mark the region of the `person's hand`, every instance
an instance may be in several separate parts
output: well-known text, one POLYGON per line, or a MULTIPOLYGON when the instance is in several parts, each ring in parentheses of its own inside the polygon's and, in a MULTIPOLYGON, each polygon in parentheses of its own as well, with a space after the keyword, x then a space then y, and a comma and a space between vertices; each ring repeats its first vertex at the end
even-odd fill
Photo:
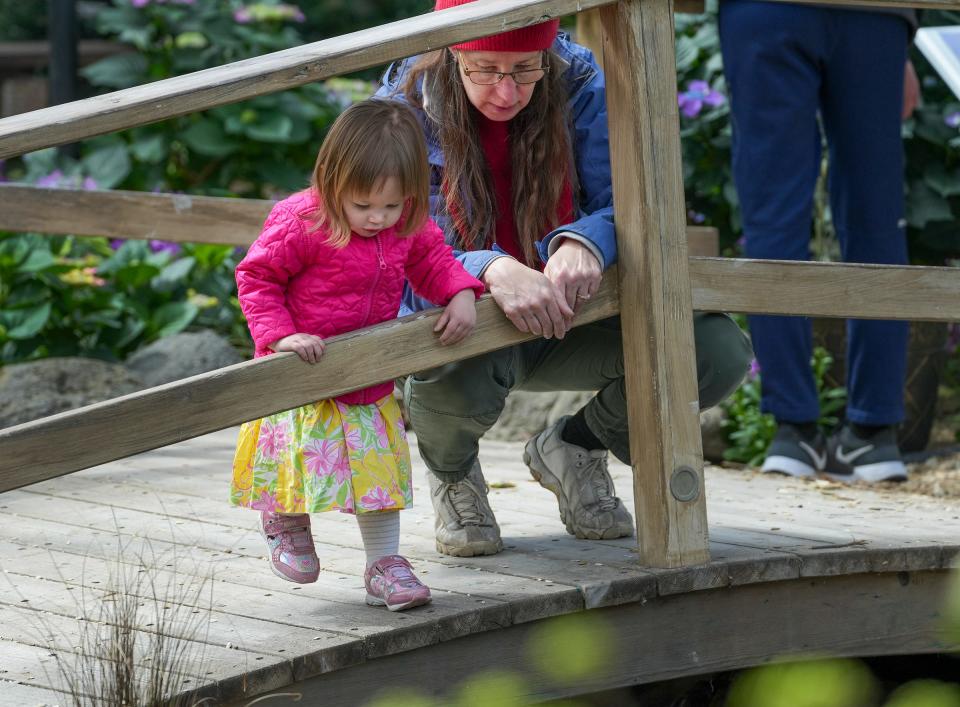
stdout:
POLYGON ((570 326, 574 313, 573 309, 568 305, 563 292, 543 274, 526 266, 511 258, 502 257, 493 261, 487 268, 482 278, 496 303, 518 330, 550 338, 563 338, 570 326))
POLYGON ((570 309, 577 311, 582 303, 591 298, 599 288, 602 276, 602 270, 596 256, 585 246, 575 239, 565 239, 547 261, 543 274, 561 290, 570 309))
POLYGON ((463 340, 473 331, 476 321, 475 295, 473 289, 464 289, 457 293, 448 303, 434 328, 434 332, 442 332, 439 339, 441 344, 446 345, 454 344, 463 340))
POLYGON ((325 344, 322 338, 314 335, 302 333, 297 333, 281 338, 268 347, 277 352, 295 352, 306 362, 313 364, 319 361, 325 350, 325 344))
POLYGON ((919 80, 912 62, 908 59, 905 66, 904 77, 903 105, 902 110, 902 119, 905 120, 909 118, 917 107, 921 104, 921 93, 919 80))

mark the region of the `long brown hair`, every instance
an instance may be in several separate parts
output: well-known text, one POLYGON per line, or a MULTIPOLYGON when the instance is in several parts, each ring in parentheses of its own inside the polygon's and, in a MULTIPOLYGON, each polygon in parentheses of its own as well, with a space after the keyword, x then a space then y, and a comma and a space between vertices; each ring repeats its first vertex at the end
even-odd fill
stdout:
MULTIPOLYGON (((435 128, 444 156, 443 191, 445 206, 464 249, 482 248, 486 240, 494 235, 498 208, 494 194, 492 180, 474 123, 477 112, 467 97, 456 61, 449 50, 440 50, 423 56, 412 67, 401 88, 409 103, 422 107, 435 128), (422 78, 424 101, 419 94, 418 85, 422 78)), ((576 176, 573 167, 567 89, 562 75, 566 66, 552 50, 546 50, 543 61, 550 67, 545 77, 536 84, 529 104, 510 121, 509 130, 513 182, 512 207, 518 241, 528 265, 537 262, 534 243, 556 226, 559 202, 566 183, 576 192, 576 176)))
POLYGON ((406 201, 402 219, 397 223, 397 234, 403 236, 411 234, 420 228, 429 215, 429 170, 424 136, 418 120, 408 107, 393 100, 370 99, 352 105, 336 119, 321 146, 312 176, 312 185, 319 197, 320 207, 314 216, 318 226, 329 230, 328 242, 335 247, 344 247, 349 241, 352 232, 342 205, 344 197, 367 194, 382 185, 382 181, 390 177, 397 178, 406 201))

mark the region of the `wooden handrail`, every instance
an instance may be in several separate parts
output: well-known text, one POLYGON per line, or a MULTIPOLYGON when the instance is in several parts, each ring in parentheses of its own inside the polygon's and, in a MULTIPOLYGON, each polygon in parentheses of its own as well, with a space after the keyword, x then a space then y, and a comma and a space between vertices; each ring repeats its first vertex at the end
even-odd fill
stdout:
MULTIPOLYGON (((440 347, 431 331, 439 310, 417 314, 331 339, 321 364, 308 366, 289 353, 254 360, 38 420, 0 430, 0 492, 184 440, 308 402, 477 355, 537 337, 517 332, 487 295, 478 304, 478 328, 471 338, 457 347, 440 347)), ((960 320, 960 273, 951 268, 811 263, 690 257, 693 308, 699 310, 857 318, 960 320)), ((615 315, 619 310, 615 268, 607 272, 600 292, 579 315, 578 324, 615 315)))

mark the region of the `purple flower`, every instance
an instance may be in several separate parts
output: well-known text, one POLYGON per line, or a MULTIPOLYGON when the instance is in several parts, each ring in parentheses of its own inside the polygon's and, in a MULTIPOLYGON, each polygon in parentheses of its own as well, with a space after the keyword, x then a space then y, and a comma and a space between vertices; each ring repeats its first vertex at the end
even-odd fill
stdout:
POLYGON ((700 224, 704 223, 706 219, 705 215, 691 208, 687 213, 688 220, 692 223, 696 224, 700 224))
POLYGON ((683 115, 688 118, 694 118, 700 113, 704 105, 711 107, 717 107, 724 104, 725 98, 722 94, 711 88, 707 81, 695 80, 687 83, 687 90, 678 94, 678 105, 683 115))
POLYGON ((955 128, 960 127, 960 111, 956 111, 947 115, 944 119, 945 124, 951 128, 955 128))
POLYGON ((760 365, 755 357, 751 362, 749 369, 747 373, 747 380, 753 381, 759 376, 760 372, 760 365))
POLYGON ((109 243, 111 249, 115 251, 122 247, 126 240, 120 239, 112 239, 109 243))
POLYGON ((960 324, 954 322, 949 325, 947 341, 945 347, 946 351, 952 356, 960 347, 960 324))
POLYGON ((88 176, 89 177, 84 178, 82 184, 82 188, 85 190, 96 190, 98 187, 97 182, 93 178, 88 176))
POLYGON ((39 187, 52 187, 54 188, 60 186, 64 176, 61 170, 57 169, 50 173, 40 178, 34 184, 39 187))
POLYGON ((142 8, 148 5, 151 0, 131 0, 131 5, 136 8, 142 8))
POLYGON ((165 252, 174 255, 178 254, 181 250, 181 246, 174 242, 151 239, 149 242, 149 246, 152 252, 156 253, 165 252))
POLYGON ((234 11, 233 15, 234 21, 240 24, 247 24, 253 20, 253 16, 245 6, 234 11))

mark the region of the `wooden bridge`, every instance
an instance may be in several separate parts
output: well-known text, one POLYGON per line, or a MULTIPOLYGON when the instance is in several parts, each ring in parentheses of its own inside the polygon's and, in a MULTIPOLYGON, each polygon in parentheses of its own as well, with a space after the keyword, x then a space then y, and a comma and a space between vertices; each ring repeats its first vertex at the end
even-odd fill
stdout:
MULTIPOLYGON (((782 656, 911 654, 958 649, 940 637, 949 565, 960 553, 960 507, 948 500, 709 467, 710 561, 694 567, 655 570, 638 566, 635 540, 582 541, 565 534, 553 498, 528 476, 518 443, 487 442, 480 452, 506 548, 501 554, 478 558, 452 558, 436 554, 425 470, 417 461, 414 509, 402 513, 402 548, 435 594, 431 605, 399 614, 365 606, 361 574, 364 557, 355 521, 338 513, 313 516, 322 570, 318 583, 298 587, 270 573, 252 512, 225 503, 236 433, 229 430, 5 494, 0 500, 0 558, 5 572, 0 589, 0 705, 63 704, 58 661, 86 667, 78 649, 91 634, 106 635, 114 593, 135 597, 140 605, 130 619, 139 646, 149 646, 160 626, 168 637, 168 651, 184 653, 173 680, 177 689, 226 704, 242 704, 263 693, 300 694, 300 705, 365 705, 389 682, 443 699, 467 689, 482 690, 482 675, 515 671, 522 697, 534 701, 761 664, 782 656), (609 662, 565 681, 536 669, 536 646, 561 617, 591 617, 590 628, 608 647, 609 662)), ((626 503, 632 497, 630 468, 614 463, 611 473, 626 503)), ((150 657, 145 648, 136 659, 146 675, 150 657)), ((293 704, 293 697, 277 697, 270 704, 293 704)))
MULTIPOLYGON (((225 487, 234 426, 240 422, 529 339, 511 326, 488 297, 478 305, 478 332, 460 347, 431 344, 434 311, 332 339, 322 366, 308 367, 291 354, 269 357, 0 431, 0 559, 11 587, 1 595, 0 700, 58 702, 52 652, 72 661, 89 652, 78 639, 97 640, 112 622, 96 623, 100 607, 126 607, 135 639, 128 659, 143 666, 153 661, 157 640, 180 637, 201 650, 202 660, 189 653, 164 672, 177 692, 195 688, 229 703, 278 690, 299 692, 318 703, 351 704, 375 693, 379 677, 390 675, 437 694, 451 688, 451 676, 490 666, 529 666, 526 644, 550 617, 576 613, 610 626, 608 670, 553 683, 525 667, 525 694, 539 698, 755 664, 785 653, 822 651, 850 655, 946 650, 936 633, 939 607, 959 534, 956 509, 925 499, 906 507, 874 490, 842 492, 799 482, 712 470, 705 485, 698 424, 692 310, 941 321, 960 320, 960 280, 955 269, 787 262, 688 257, 685 233, 671 0, 480 0, 472 4, 192 74, 0 120, 0 159, 231 103, 570 13, 599 10, 607 85, 619 262, 577 323, 619 314, 623 325, 633 469, 616 469, 620 496, 633 498, 638 537, 608 542, 571 541, 557 522, 553 499, 527 481, 514 447, 483 446, 488 478, 515 484, 495 491, 493 501, 509 547, 500 555, 466 562, 436 555, 425 493, 402 527, 410 554, 438 595, 432 606, 399 616, 364 608, 356 570, 362 563, 353 524, 326 515, 315 522, 325 569, 319 584, 296 588, 266 575, 250 521, 212 490, 225 487), (159 577, 150 573, 144 553, 156 553, 159 577)), ((262 202, 169 195, 73 192, 70 222, 56 218, 65 193, 17 186, 1 186, 0 229, 243 243, 262 202), (126 231, 124 223, 150 224, 148 232, 126 231)), ((836 0, 831 4, 960 7, 959 0, 836 0)))

